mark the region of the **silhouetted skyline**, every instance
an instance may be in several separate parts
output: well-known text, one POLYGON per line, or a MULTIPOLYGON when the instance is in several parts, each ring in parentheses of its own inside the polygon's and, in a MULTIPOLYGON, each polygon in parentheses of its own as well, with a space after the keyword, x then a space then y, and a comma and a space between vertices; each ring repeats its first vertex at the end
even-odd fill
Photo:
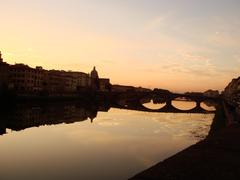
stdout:
POLYGON ((184 0, 180 1, 176 0, 171 1, 159 0, 136 0, 124 2, 115 0, 64 1, 46 0, 37 1, 21 0, 1 1, 1 41, 0 46, 4 54, 4 58, 8 63, 22 62, 31 66, 39 65, 51 69, 61 69, 87 72, 95 64, 100 70, 100 77, 111 77, 113 83, 147 87, 148 88, 159 87, 175 91, 185 91, 190 89, 194 91, 203 91, 210 88, 222 90, 233 77, 237 77, 240 65, 239 42, 240 27, 239 20, 240 15, 239 8, 239 0, 214 0, 210 1, 184 0))

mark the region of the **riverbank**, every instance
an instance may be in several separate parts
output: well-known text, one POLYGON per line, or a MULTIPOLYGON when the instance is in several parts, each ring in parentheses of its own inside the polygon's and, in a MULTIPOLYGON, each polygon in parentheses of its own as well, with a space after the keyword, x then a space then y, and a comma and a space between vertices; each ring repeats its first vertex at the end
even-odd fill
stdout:
POLYGON ((226 127, 226 119, 222 109, 219 109, 216 114, 210 131, 208 137, 204 140, 188 148, 165 160, 135 176, 130 180, 193 180, 209 180, 218 179, 235 180, 240 179, 240 154, 239 156, 240 148, 240 144, 237 142, 240 137, 240 128, 238 124, 234 124, 226 127))
POLYGON ((107 101, 109 102, 112 98, 112 94, 108 92, 100 92, 88 91, 90 92, 84 91, 86 92, 76 93, 69 93, 49 95, 29 94, 18 94, 10 93, 0 94, 0 98, 1 100, 0 105, 9 104, 9 103, 13 104, 21 102, 27 103, 28 102, 55 102, 74 101, 83 101, 87 102, 103 101, 103 102, 107 101))

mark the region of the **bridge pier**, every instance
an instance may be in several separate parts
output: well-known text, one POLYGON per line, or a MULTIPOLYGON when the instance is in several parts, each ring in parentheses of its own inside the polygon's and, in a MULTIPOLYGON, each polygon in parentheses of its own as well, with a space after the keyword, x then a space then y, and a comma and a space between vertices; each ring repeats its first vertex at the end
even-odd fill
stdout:
POLYGON ((201 102, 203 101, 199 100, 195 100, 196 104, 196 105, 197 106, 190 111, 197 112, 201 113, 202 112, 203 113, 207 111, 205 110, 201 107, 201 102))
POLYGON ((166 101, 166 105, 158 111, 163 112, 169 112, 170 111, 175 112, 179 112, 182 111, 178 109, 173 106, 172 103, 173 99, 172 98, 168 98, 166 101))
POLYGON ((166 102, 166 106, 169 107, 173 107, 172 104, 172 99, 168 99, 166 102))
POLYGON ((201 101, 196 101, 196 106, 197 108, 201 108, 201 101))

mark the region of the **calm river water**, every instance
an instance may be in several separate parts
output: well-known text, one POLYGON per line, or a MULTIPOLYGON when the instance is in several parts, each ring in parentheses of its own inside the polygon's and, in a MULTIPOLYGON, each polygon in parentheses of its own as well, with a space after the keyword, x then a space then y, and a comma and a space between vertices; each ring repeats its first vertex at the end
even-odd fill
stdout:
MULTIPOLYGON (((101 111, 101 108, 88 110, 87 108, 77 107, 68 105, 63 107, 55 108, 43 108, 35 107, 27 108, 21 107, 0 117, 2 133, 0 137, 0 157, 1 161, 0 170, 0 180, 17 180, 21 179, 28 180, 64 179, 69 180, 122 180, 127 179, 162 160, 167 158, 197 142, 205 137, 208 133, 214 115, 198 114, 153 113, 125 110, 113 108, 101 111), (90 119, 93 119, 92 124, 90 119)), ((191 102, 175 102, 179 107, 186 108, 191 107, 191 102)), ((154 106, 151 103, 146 106, 154 106)))

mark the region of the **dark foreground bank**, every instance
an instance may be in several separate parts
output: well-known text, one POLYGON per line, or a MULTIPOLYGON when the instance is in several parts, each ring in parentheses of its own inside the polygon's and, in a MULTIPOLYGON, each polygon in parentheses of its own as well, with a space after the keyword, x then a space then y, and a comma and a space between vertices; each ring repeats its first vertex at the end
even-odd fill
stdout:
POLYGON ((212 125, 210 133, 206 139, 198 143, 159 163, 147 170, 131 178, 131 180, 198 180, 216 180, 220 179, 233 180, 240 180, 240 145, 239 141, 240 137, 240 128, 238 124, 235 124, 225 128, 226 123, 225 116, 222 109, 218 109, 212 125))

